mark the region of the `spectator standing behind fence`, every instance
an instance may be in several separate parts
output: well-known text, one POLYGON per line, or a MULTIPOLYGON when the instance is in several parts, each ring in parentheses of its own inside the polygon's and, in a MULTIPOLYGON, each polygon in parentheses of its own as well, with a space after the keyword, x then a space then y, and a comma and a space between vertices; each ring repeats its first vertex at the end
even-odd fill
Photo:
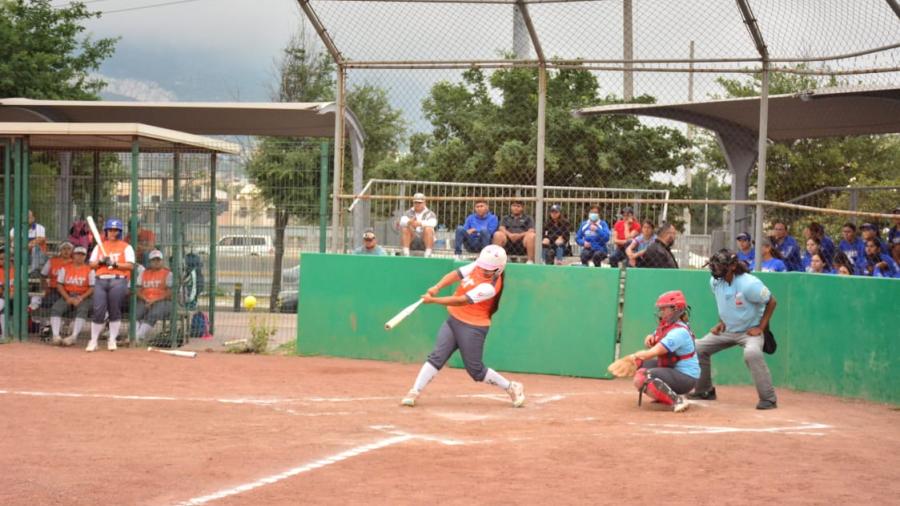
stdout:
POLYGON ((353 253, 357 255, 364 255, 383 256, 388 255, 381 246, 377 244, 376 235, 373 228, 367 228, 363 234, 363 245, 357 248, 353 253))
POLYGON ((456 228, 454 250, 457 260, 459 260, 464 246, 467 251, 474 253, 479 253, 483 248, 491 243, 493 235, 497 230, 499 225, 498 218, 494 214, 490 212, 487 202, 483 199, 479 199, 475 201, 474 212, 467 217, 463 225, 456 228))
POLYGON ((426 207, 424 193, 415 193, 413 197, 413 205, 400 219, 402 252, 404 256, 410 256, 410 249, 424 250, 424 257, 431 257, 435 239, 435 228, 438 222, 436 214, 426 207))
POLYGON ((635 237, 630 243, 626 249, 626 253, 630 266, 634 267, 638 265, 639 259, 643 257, 648 247, 655 241, 656 237, 654 233, 654 223, 650 220, 644 220, 641 227, 641 234, 635 237))
POLYGON ((772 241, 772 246, 779 250, 782 259, 788 271, 802 271, 803 269, 801 254, 799 247, 795 239, 788 234, 788 228, 786 223, 782 221, 777 221, 773 224, 772 241))
POLYGON ((851 273, 859 273, 861 268, 861 264, 865 256, 865 243, 857 234, 857 228, 853 223, 847 222, 842 228, 842 239, 839 244, 839 251, 837 255, 841 253, 850 261, 850 267, 851 273))
POLYGON ((639 267, 660 268, 678 268, 678 263, 671 251, 671 248, 675 241, 677 231, 672 223, 665 223, 658 229, 656 239, 648 247, 638 264, 639 267))
POLYGON ((820 250, 825 260, 826 258, 829 264, 830 264, 834 257, 835 251, 835 245, 831 238, 826 235, 824 227, 819 222, 812 222, 804 228, 804 237, 807 239, 814 238, 818 240, 820 245, 820 250))
POLYGON ((143 340, 158 321, 170 318, 172 308, 171 299, 172 289, 174 285, 174 277, 172 272, 163 266, 163 253, 159 250, 153 250, 148 253, 149 267, 141 271, 137 280, 138 289, 137 298, 137 307, 135 313, 135 318, 138 323, 137 334, 137 341, 143 340))
POLYGON ((502 218, 498 229, 493 235, 493 243, 504 248, 508 255, 526 255, 528 265, 533 264, 535 256, 535 235, 534 220, 524 213, 524 201, 515 200, 511 202, 510 213, 502 218))
POLYGON ((544 224, 542 244, 544 262, 547 264, 561 265, 563 257, 571 255, 570 236, 570 232, 571 226, 566 217, 562 215, 560 206, 555 204, 549 208, 549 220, 544 224))
POLYGON ((749 233, 743 232, 736 237, 738 248, 736 252, 738 259, 743 262, 749 267, 754 262, 755 256, 755 249, 752 243, 752 237, 749 233))
POLYGON ((865 276, 878 277, 888 277, 886 278, 900 277, 900 268, 896 262, 889 256, 881 251, 881 243, 875 238, 866 239, 866 255, 861 274, 865 276))
POLYGON ((589 210, 588 218, 581 223, 576 233, 576 241, 582 248, 580 257, 582 265, 599 267, 604 259, 608 257, 607 246, 610 236, 610 232, 608 224, 604 220, 600 219, 599 210, 599 206, 592 206, 589 210))
MULTIPOLYGON (((761 242, 762 251, 761 256, 761 272, 786 272, 787 270, 786 266, 784 263, 779 250, 773 247, 773 240, 770 238, 764 238, 761 242)), ((754 270, 755 261, 751 260, 748 265, 750 271, 754 270)))
POLYGON ((744 362, 750 370, 759 398, 757 409, 772 409, 777 407, 777 399, 771 376, 763 354, 764 335, 776 306, 775 298, 760 280, 748 272, 746 267, 731 251, 723 250, 710 258, 709 267, 712 275, 710 286, 715 298, 720 320, 705 337, 696 342, 701 374, 693 394, 687 396, 692 399, 716 400, 716 392, 711 380, 711 355, 736 345, 743 348, 744 362))
POLYGON ((624 261, 627 257, 626 249, 631 243, 633 239, 641 233, 641 226, 638 220, 634 217, 634 213, 632 207, 624 207, 622 210, 622 219, 618 220, 614 225, 614 241, 616 249, 610 256, 609 260, 610 266, 617 267, 620 261, 624 261))
POLYGON ((87 249, 81 245, 73 249, 72 261, 58 269, 56 290, 59 296, 51 308, 51 321, 52 343, 70 346, 75 343, 86 322, 92 303, 91 298, 96 280, 96 272, 85 262, 87 255, 87 249), (75 317, 72 331, 69 336, 63 339, 60 335, 63 318, 74 313, 75 317))
MULTIPOLYGON (((29 222, 27 248, 30 255, 30 264, 29 273, 38 273, 46 260, 46 252, 47 248, 45 227, 37 222, 33 211, 28 210, 28 224, 29 222)), ((10 239, 14 239, 14 228, 10 228, 10 239)))

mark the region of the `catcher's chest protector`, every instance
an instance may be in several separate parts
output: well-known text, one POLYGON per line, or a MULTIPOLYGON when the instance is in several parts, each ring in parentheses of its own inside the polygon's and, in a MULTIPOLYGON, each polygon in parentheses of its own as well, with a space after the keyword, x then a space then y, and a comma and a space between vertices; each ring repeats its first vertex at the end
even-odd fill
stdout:
MULTIPOLYGON (((696 341, 695 335, 687 324, 681 321, 677 321, 669 324, 661 324, 654 333, 654 337, 653 346, 659 343, 673 328, 678 327, 683 328, 688 331, 692 339, 692 343, 696 341)), ((687 354, 681 355, 676 355, 672 353, 658 357, 657 362, 657 367, 674 367, 679 361, 691 358, 697 353, 694 345, 694 350, 687 354)))

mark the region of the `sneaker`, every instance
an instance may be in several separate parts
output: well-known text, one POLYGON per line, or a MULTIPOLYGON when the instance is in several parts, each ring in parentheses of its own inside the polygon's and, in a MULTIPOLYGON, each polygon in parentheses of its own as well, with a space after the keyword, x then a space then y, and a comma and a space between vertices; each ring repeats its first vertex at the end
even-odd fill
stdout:
POLYGON ((401 406, 414 407, 417 399, 420 393, 419 391, 413 388, 411 389, 401 401, 401 406))
POLYGON ((98 344, 99 343, 95 340, 91 340, 85 349, 86 352, 92 352, 96 351, 98 344))
POLYGON ((535 263, 531 260, 527 260, 529 261, 526 261, 526 265, 530 265, 535 263))
POLYGON ((76 337, 75 336, 71 336, 61 340, 63 346, 72 346, 76 341, 76 337))
POLYGON ((116 339, 114 339, 110 338, 109 340, 108 338, 108 350, 111 351, 115 351, 117 350, 117 346, 116 339))
POLYGON ((704 400, 711 401, 717 399, 716 393, 716 389, 712 388, 711 390, 704 392, 692 392, 687 395, 687 399, 698 400, 704 400))
POLYGON ((756 409, 761 410, 766 410, 773 409, 777 408, 777 402, 773 401, 766 400, 762 400, 757 404, 756 409))
POLYGON ((524 388, 522 384, 515 381, 511 381, 509 387, 507 390, 514 407, 518 408, 524 404, 525 400, 524 388))
POLYGON ((689 408, 689 402, 683 395, 679 395, 675 400, 673 409, 675 413, 679 413, 684 411, 689 408))
POLYGON ((62 342, 62 338, 59 336, 53 336, 52 339, 52 344, 56 345, 60 345, 62 342))
POLYGON ((463 260, 462 255, 460 254, 454 254, 454 260, 458 262, 463 260))

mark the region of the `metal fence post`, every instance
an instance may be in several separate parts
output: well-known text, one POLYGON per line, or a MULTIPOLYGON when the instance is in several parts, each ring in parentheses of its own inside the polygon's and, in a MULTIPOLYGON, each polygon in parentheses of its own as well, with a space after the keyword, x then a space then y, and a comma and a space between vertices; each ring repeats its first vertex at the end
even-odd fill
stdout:
POLYGON ((216 309, 217 273, 217 256, 216 256, 218 216, 217 195, 217 179, 216 175, 217 169, 217 153, 213 152, 210 156, 210 218, 209 241, 209 286, 208 331, 210 335, 214 335, 215 313, 216 309))
POLYGON ((340 195, 342 191, 344 147, 344 130, 345 86, 346 73, 343 65, 339 64, 337 68, 336 84, 337 88, 336 93, 334 149, 334 174, 332 202, 332 252, 340 253, 342 238, 340 204, 340 195))
POLYGON ((319 253, 326 253, 327 243, 326 239, 327 233, 327 205, 328 173, 329 141, 322 141, 320 144, 320 185, 319 189, 320 193, 319 204, 319 253))
MULTIPOLYGON (((139 142, 136 137, 132 139, 131 154, 130 205, 130 229, 131 243, 135 248, 138 243, 138 193, 139 189, 138 180, 139 158, 139 142)), ((137 297, 137 266, 140 259, 135 258, 130 278, 130 306, 128 327, 129 329, 129 342, 134 343, 136 339, 136 319, 137 297)))
POLYGON ((546 110, 547 88, 547 73, 545 65, 541 65, 538 69, 538 107, 537 130, 536 189, 535 220, 535 237, 534 254, 536 263, 543 263, 543 250, 542 243, 543 235, 544 191, 545 150, 546 134, 546 110))
POLYGON ((769 66, 768 61, 763 61, 762 84, 760 106, 759 134, 758 145, 758 167, 757 190, 757 199, 758 203, 756 209, 756 220, 754 233, 759 245, 755 250, 754 255, 754 266, 756 271, 761 270, 762 264, 762 249, 760 240, 762 236, 764 215, 764 207, 761 202, 765 200, 765 189, 767 141, 768 105, 769 83, 769 66))
POLYGON ((183 246, 181 232, 181 193, 180 189, 181 169, 181 154, 176 148, 173 158, 173 221, 172 225, 174 237, 171 270, 173 274, 173 288, 171 297, 172 305, 170 315, 170 339, 172 348, 178 347, 178 324, 179 318, 178 297, 182 281, 181 267, 182 259, 181 250, 183 246))
MULTIPOLYGON (((10 293, 10 267, 11 251, 9 247, 10 227, 11 229, 10 216, 11 208, 10 204, 11 194, 11 171, 12 155, 11 150, 12 142, 8 139, 4 139, 3 145, 4 197, 4 204, 3 227, 5 250, 3 266, 4 272, 3 281, 2 279, 4 299, 11 300, 10 293)), ((11 324, 11 319, 10 304, 5 304, 3 310, 3 317, 6 324, 11 324)), ((5 340, 10 333, 8 332, 9 326, 5 325, 4 335, 0 337, 5 340)))

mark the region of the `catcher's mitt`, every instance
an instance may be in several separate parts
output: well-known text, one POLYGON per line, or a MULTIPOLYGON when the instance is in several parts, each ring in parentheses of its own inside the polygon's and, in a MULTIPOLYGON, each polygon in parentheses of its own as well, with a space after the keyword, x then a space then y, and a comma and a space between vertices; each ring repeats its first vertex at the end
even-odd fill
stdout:
POLYGON ((608 366, 608 371, 616 377, 632 377, 635 373, 637 371, 638 365, 634 355, 628 355, 615 361, 608 366))

